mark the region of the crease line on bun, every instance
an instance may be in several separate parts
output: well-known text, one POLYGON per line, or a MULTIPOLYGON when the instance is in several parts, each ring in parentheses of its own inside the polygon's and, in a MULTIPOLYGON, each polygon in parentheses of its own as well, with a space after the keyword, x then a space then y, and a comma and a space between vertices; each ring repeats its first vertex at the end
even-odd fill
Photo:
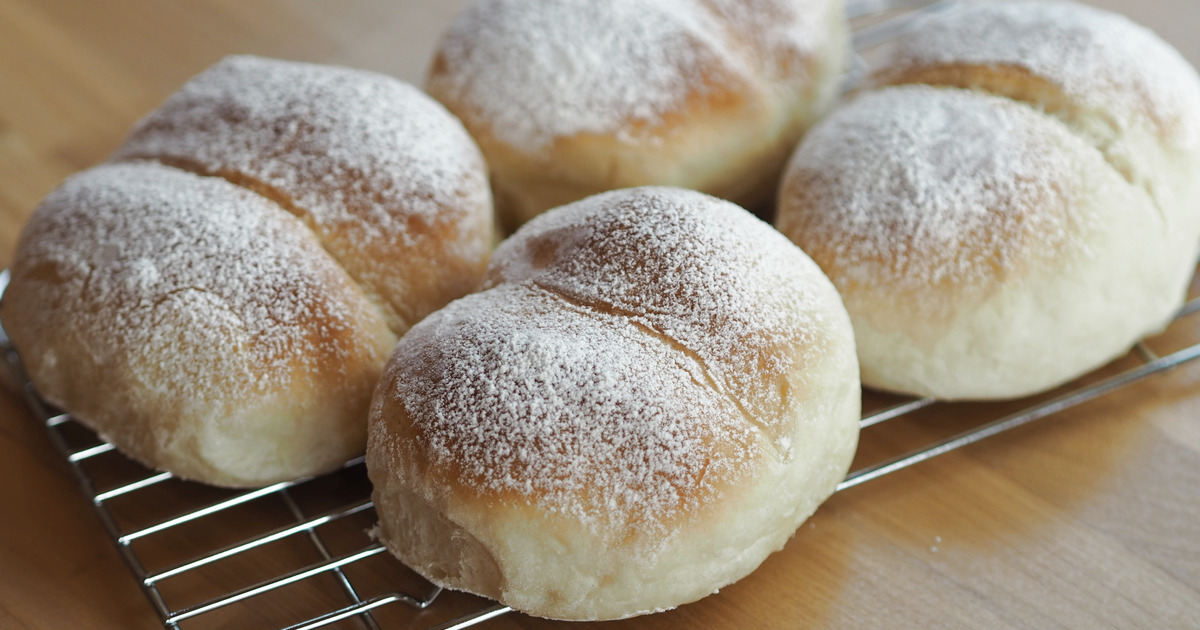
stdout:
POLYGON ((201 161, 177 155, 131 153, 121 156, 119 162, 153 162, 199 176, 220 179, 269 201, 275 206, 298 219, 312 234, 318 244, 348 275, 376 309, 378 314, 397 335, 416 323, 390 305, 386 299, 361 277, 361 273, 331 246, 327 234, 319 228, 311 210, 299 206, 293 198, 278 187, 231 168, 212 169, 205 166, 201 161))
POLYGON ((780 460, 786 460, 788 456, 771 437, 770 428, 751 413, 723 379, 719 378, 709 366, 701 353, 689 347, 681 341, 672 337, 666 332, 658 328, 635 312, 623 309, 614 304, 602 301, 598 297, 590 300, 580 296, 573 296, 555 287, 531 279, 521 283, 561 300, 586 312, 593 312, 619 317, 645 333, 651 338, 675 350, 698 367, 703 379, 703 383, 693 377, 697 384, 707 387, 724 398, 739 411, 745 421, 756 429, 761 439, 780 460))

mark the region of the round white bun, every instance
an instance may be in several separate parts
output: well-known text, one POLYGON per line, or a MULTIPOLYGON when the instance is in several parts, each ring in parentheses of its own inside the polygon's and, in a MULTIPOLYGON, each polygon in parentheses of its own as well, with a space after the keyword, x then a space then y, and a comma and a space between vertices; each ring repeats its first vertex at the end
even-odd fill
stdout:
POLYGON ((537 217, 500 246, 487 271, 487 289, 452 303, 409 330, 392 355, 372 404, 367 462, 379 517, 378 536, 397 557, 436 584, 477 593, 533 615, 570 620, 613 619, 664 610, 705 596, 751 572, 772 552, 780 548, 844 477, 857 444, 860 390, 850 322, 831 284, 805 255, 769 226, 731 203, 681 188, 639 188, 596 195, 537 217))
POLYGON ((490 197, 482 158, 463 126, 433 100, 392 78, 353 70, 233 56, 194 78, 139 124, 111 161, 72 177, 40 203, 22 234, 0 315, 39 394, 70 413, 134 459, 184 478, 225 486, 257 486, 329 471, 364 451, 369 400, 391 347, 411 322, 478 286, 491 243, 490 197))
POLYGON ((865 386, 948 399, 1012 398, 1052 388, 1107 362, 1168 323, 1183 300, 1195 266, 1200 233, 1200 81, 1178 54, 1150 33, 1117 16, 1071 3, 968 4, 922 21, 901 40, 868 89, 814 128, 795 152, 781 184, 776 224, 821 266, 841 292, 854 324, 865 386))

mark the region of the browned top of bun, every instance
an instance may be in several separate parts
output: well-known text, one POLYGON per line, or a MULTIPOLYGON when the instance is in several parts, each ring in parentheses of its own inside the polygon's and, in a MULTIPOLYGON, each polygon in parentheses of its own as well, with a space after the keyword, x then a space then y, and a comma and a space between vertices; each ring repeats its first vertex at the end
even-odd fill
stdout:
POLYGON ((395 461, 423 470, 425 483, 505 505, 535 504, 543 514, 575 520, 608 539, 661 536, 667 526, 698 509, 745 475, 763 455, 765 443, 752 424, 744 423, 735 402, 710 388, 697 388, 696 380, 705 378, 703 366, 660 338, 651 337, 620 315, 598 313, 531 286, 508 285, 457 301, 434 315, 430 325, 416 327, 404 347, 418 350, 392 367, 384 382, 399 391, 399 398, 383 401, 382 416, 395 423, 395 461))
POLYGON ((561 138, 619 133, 627 138, 667 134, 678 122, 698 112, 742 107, 748 93, 760 92, 770 82, 802 84, 813 76, 814 52, 830 45, 831 36, 824 28, 826 16, 839 4, 828 0, 636 0, 543 2, 539 0, 485 0, 473 3, 449 28, 434 59, 428 89, 441 100, 458 104, 457 111, 473 130, 486 130, 501 143, 533 153, 561 138))
POLYGON ((887 64, 873 78, 877 84, 921 83, 973 88, 1027 102, 1070 119, 1101 113, 1118 133, 1125 127, 1145 120, 1163 141, 1192 150, 1200 150, 1200 78, 1183 57, 1154 33, 1120 15, 1071 2, 1022 2, 965 4, 924 18, 899 40, 887 64))
MULTIPOLYGON (((789 206, 778 218, 780 230, 796 239, 832 275, 843 292, 869 286, 908 296, 906 303, 928 314, 953 313, 1012 277, 1020 277, 1032 265, 1084 247, 1088 227, 1074 205, 1078 169, 1073 162, 1087 149, 1058 121, 1008 99, 965 90, 904 85, 866 92, 816 126, 794 156, 780 194, 789 206), (938 297, 956 296, 943 303, 938 297)), ((1105 167, 1096 155, 1096 167, 1105 167)))
POLYGON ((137 125, 113 159, 150 158, 200 173, 222 176, 265 195, 300 217, 319 237, 323 245, 381 306, 394 330, 401 332, 425 314, 471 289, 491 245, 492 222, 486 172, 480 152, 461 125, 438 104, 408 84, 371 72, 242 56, 229 57, 192 79, 137 125))

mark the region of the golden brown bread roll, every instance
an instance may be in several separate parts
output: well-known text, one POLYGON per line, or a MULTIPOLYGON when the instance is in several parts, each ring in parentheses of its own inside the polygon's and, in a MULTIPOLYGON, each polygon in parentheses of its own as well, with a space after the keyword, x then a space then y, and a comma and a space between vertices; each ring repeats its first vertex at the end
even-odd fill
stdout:
POLYGON ((777 226, 812 256, 838 287, 854 322, 865 385, 942 398, 998 398, 1019 396, 1054 387, 1123 353, 1140 338, 1162 328, 1181 304, 1195 264, 1200 233, 1200 79, 1182 58, 1155 35, 1119 16, 1073 3, 970 3, 920 20, 896 45, 866 91, 814 128, 796 150, 781 185, 777 226))
POLYGON ((455 20, 439 44, 427 81, 427 90, 461 118, 480 144, 492 170, 498 215, 509 230, 547 209, 605 190, 640 185, 675 185, 709 192, 751 208, 770 199, 782 166, 798 138, 835 100, 848 46, 847 27, 839 0, 478 0, 455 20))
POLYGON ((834 289, 807 257, 773 229, 731 203, 679 188, 637 188, 604 193, 540 215, 499 246, 489 266, 484 291, 457 300, 417 325, 399 341, 372 403, 367 463, 380 520, 378 536, 401 560, 438 585, 478 593, 533 615, 566 619, 612 619, 663 610, 703 597, 749 573, 783 544, 845 476, 857 442, 860 392, 850 323, 834 289))
POLYGON ((0 315, 40 395, 70 412, 134 458, 182 477, 227 486, 253 486, 328 471, 363 450, 370 395, 390 348, 415 320, 477 286, 490 249, 492 217, 484 163, 467 131, 443 108, 411 86, 370 72, 234 56, 199 74, 138 125, 111 161, 69 179, 37 208, 23 232, 0 315))

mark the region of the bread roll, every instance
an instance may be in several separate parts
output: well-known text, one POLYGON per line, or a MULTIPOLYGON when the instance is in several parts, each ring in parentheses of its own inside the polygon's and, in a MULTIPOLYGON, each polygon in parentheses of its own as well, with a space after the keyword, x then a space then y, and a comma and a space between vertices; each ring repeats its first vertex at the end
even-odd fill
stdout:
POLYGON ((459 299, 415 326, 397 345, 372 403, 367 463, 380 520, 378 536, 397 557, 436 584, 488 596, 531 615, 574 620, 614 619, 663 610, 703 597, 746 575, 783 544, 845 476, 857 443, 860 391, 850 323, 833 288, 807 257, 774 230, 734 205, 693 191, 663 187, 610 191, 555 210, 530 222, 499 247, 486 274, 487 290, 459 299))
POLYGON ((877 72, 869 89, 814 128, 796 150, 781 185, 777 226, 813 257, 840 290, 855 326, 864 385, 948 399, 1012 398, 1051 388, 1117 357, 1142 337, 1162 329, 1180 306, 1196 261, 1200 219, 1200 79, 1175 51, 1149 32, 1116 15, 1069 3, 968 4, 920 21, 877 72))
POLYGON ((491 167, 498 214, 509 230, 543 211, 608 189, 650 184, 684 186, 720 196, 752 208, 769 200, 782 167, 802 132, 833 104, 846 58, 848 31, 839 0, 478 0, 455 20, 439 44, 427 81, 427 90, 461 118, 478 141, 491 167))
POLYGON ((485 168, 475 143, 452 115, 411 86, 368 72, 234 56, 195 77, 139 124, 111 161, 71 178, 39 204, 22 234, 0 315, 39 394, 93 428, 131 458, 182 477, 225 486, 256 486, 332 470, 364 449, 369 398, 391 347, 415 320, 477 286, 490 248, 492 220, 485 168))

